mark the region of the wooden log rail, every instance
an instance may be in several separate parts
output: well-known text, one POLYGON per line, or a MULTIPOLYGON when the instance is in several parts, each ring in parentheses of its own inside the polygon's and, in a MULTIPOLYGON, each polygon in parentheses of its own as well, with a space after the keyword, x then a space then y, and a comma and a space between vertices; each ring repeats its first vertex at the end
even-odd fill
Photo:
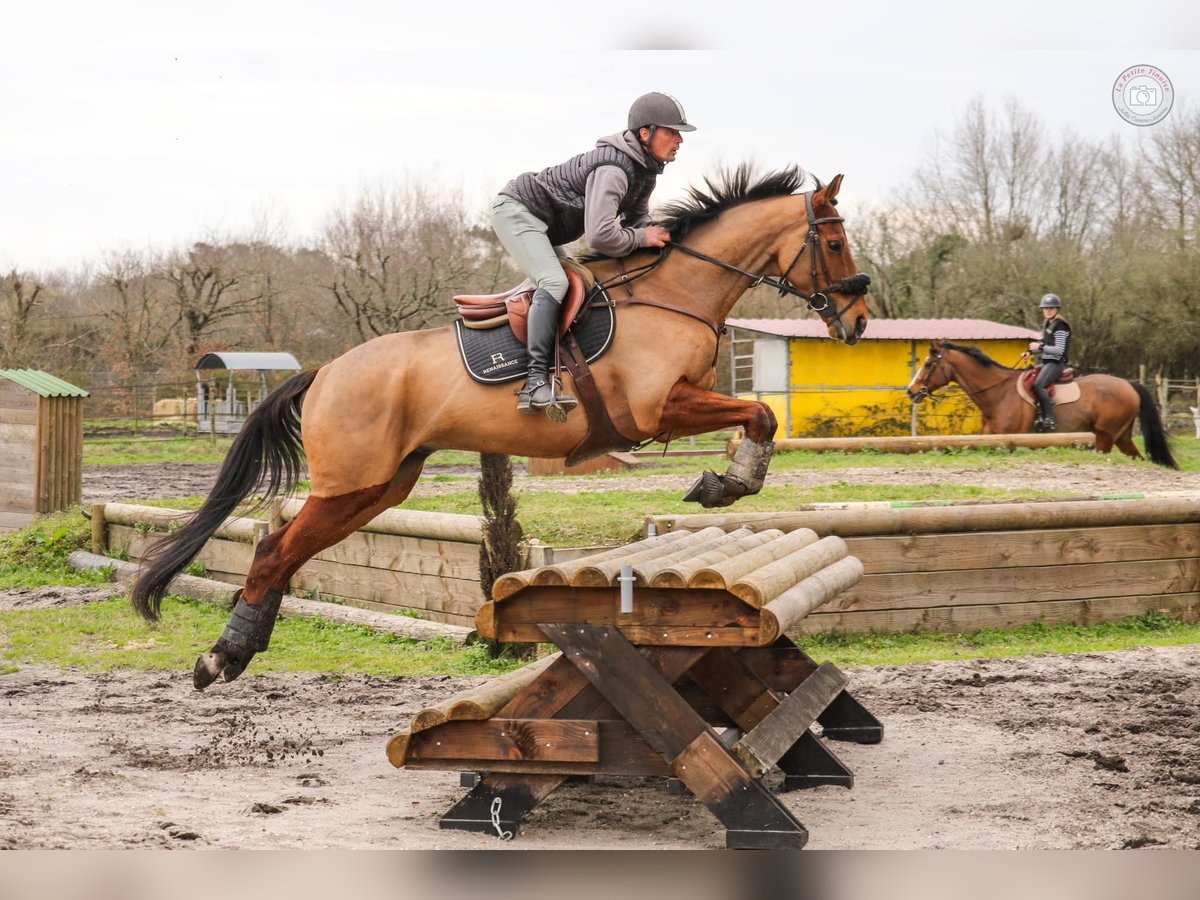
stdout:
MULTIPOLYGON (((1010 451, 1018 449, 1038 449, 1054 447, 1072 447, 1089 448, 1095 446, 1095 435, 1089 432, 1077 433, 1051 433, 1001 435, 936 435, 873 437, 788 438, 774 441, 774 452, 808 451, 817 453, 830 452, 857 452, 870 451, 907 454, 949 449, 1002 448, 1010 451)), ((741 439, 733 439, 727 443, 726 455, 733 459, 741 439)))
MULTIPOLYGON (((389 509, 342 541, 318 553, 293 576, 289 589, 292 594, 321 595, 380 612, 415 611, 429 620, 473 629, 475 614, 484 599, 479 586, 479 547, 482 537, 480 517, 389 509)), ((225 519, 197 557, 214 579, 241 586, 251 566, 256 542, 297 516, 304 499, 294 498, 273 503, 264 519, 236 516, 225 519)), ((93 552, 102 553, 111 548, 125 552, 132 560, 139 560, 164 533, 183 525, 194 513, 142 505, 109 503, 92 508, 93 552)))
POLYGON ((422 711, 388 745, 388 758, 397 768, 469 770, 483 775, 468 794, 439 820, 442 827, 504 835, 516 834, 524 817, 568 776, 604 774, 676 777, 725 825, 728 847, 786 849, 804 846, 808 831, 760 780, 771 769, 783 771, 785 790, 826 784, 852 786, 854 776, 812 729, 819 724, 824 739, 877 743, 883 726, 846 691, 847 677, 831 664, 818 665, 784 634, 859 579, 863 568, 840 537, 819 538, 814 532, 712 528, 690 533, 676 531, 582 560, 513 573, 499 580, 476 621, 482 635, 502 641, 553 641, 561 652, 422 711), (622 577, 627 579, 633 607, 622 610, 622 577))

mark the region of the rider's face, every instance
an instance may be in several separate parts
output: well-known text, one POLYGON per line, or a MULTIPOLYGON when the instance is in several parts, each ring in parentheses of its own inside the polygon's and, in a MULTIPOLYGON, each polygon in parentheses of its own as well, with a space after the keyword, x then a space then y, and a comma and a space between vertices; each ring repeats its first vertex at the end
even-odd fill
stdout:
POLYGON ((1049 320, 1054 318, 1060 313, 1058 308, 1051 307, 1043 309, 1044 319, 1049 320))
MULTIPOLYGON (((654 131, 653 136, 649 138, 648 151, 658 161, 664 163, 674 161, 678 150, 683 141, 683 136, 679 131, 665 126, 659 126, 654 131)), ((648 133, 650 129, 643 129, 643 136, 648 133)))

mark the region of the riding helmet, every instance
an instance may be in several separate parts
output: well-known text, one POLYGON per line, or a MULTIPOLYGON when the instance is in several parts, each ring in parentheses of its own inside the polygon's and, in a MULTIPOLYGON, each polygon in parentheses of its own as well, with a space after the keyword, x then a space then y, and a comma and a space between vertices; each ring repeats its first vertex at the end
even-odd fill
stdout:
POLYGON ((688 123, 682 105, 673 96, 659 92, 652 92, 643 95, 636 99, 629 110, 628 121, 628 128, 634 131, 647 126, 659 126, 668 127, 681 132, 691 132, 697 129, 688 123))
POLYGON ((1062 308, 1062 302, 1058 295, 1051 293, 1046 293, 1041 299, 1039 305, 1039 309, 1056 308, 1062 308))

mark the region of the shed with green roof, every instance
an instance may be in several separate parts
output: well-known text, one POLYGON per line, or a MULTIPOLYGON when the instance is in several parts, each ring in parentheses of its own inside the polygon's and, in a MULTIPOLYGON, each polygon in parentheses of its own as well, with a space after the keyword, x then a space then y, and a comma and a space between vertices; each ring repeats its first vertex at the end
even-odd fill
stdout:
POLYGON ((83 402, 88 392, 46 372, 24 369, 0 369, 0 533, 22 528, 39 516, 80 502, 82 490, 83 402))

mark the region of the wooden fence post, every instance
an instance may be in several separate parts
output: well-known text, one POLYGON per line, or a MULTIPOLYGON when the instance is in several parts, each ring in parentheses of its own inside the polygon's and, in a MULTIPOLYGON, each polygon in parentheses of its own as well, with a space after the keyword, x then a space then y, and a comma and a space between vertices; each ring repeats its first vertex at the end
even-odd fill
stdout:
POLYGON ((107 549, 107 530, 105 516, 106 503, 91 505, 91 538, 92 552, 99 555, 104 555, 107 549))

